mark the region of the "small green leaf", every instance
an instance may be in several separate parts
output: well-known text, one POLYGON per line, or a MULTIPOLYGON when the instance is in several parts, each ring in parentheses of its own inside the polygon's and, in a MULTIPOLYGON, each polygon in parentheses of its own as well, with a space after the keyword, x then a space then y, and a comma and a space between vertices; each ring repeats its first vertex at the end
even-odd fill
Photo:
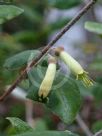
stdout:
POLYGON ((48 0, 49 5, 50 5, 56 8, 63 9, 67 9, 72 8, 78 5, 83 1, 81 0, 48 0))
POLYGON ((28 65, 26 64, 30 62, 28 61, 31 61, 34 57, 40 53, 40 51, 36 50, 26 50, 28 51, 24 51, 15 55, 12 57, 8 58, 5 62, 3 67, 8 69, 12 69, 10 70, 14 69, 18 69, 26 65, 28 65))
POLYGON ((89 31, 97 34, 102 35, 102 23, 90 22, 86 22, 85 25, 85 29, 87 29, 89 31))
POLYGON ((0 24, 1 24, 7 21, 8 20, 9 20, 19 15, 24 12, 24 10, 15 6, 11 5, 0 5, 0 24))
POLYGON ((11 123, 15 130, 16 130, 17 134, 20 134, 28 131, 32 131, 33 130, 27 123, 23 121, 18 118, 12 117, 7 117, 7 118, 11 123))
MULTIPOLYGON (((81 103, 79 90, 75 82, 71 79, 67 77, 59 72, 56 76, 56 77, 53 84, 51 92, 48 97, 49 101, 44 100, 43 103, 54 113, 59 116, 60 119, 64 121, 62 122, 69 123, 70 123, 75 119, 76 115, 80 108, 80 103, 81 103)), ((44 69, 34 68, 28 75, 29 79, 32 84, 33 85, 30 85, 29 91, 27 97, 35 101, 42 102, 40 101, 39 100, 38 93, 39 87, 43 78, 45 73, 44 69)))
POLYGON ((38 131, 32 131, 34 132, 23 133, 25 134, 15 135, 16 136, 78 136, 78 135, 73 133, 69 131, 42 131, 38 132, 40 131, 36 132, 38 131))

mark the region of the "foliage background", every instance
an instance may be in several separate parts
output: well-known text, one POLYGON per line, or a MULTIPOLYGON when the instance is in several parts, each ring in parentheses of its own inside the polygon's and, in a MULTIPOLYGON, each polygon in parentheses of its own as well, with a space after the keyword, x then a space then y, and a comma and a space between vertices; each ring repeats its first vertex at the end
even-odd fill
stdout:
MULTIPOLYGON (((37 0, 31 1, 25 0, 19 1, 19 0, 12 3, 24 9, 25 11, 24 13, 17 17, 4 23, 4 24, 0 25, 0 94, 2 94, 5 89, 8 85, 12 84, 13 80, 20 74, 21 70, 15 71, 16 70, 10 71, 2 67, 6 59, 15 54, 25 50, 33 49, 37 49, 41 48, 46 45, 53 35, 68 22, 66 21, 69 20, 73 17, 68 16, 62 17, 58 17, 54 15, 56 19, 54 21, 48 18, 51 11, 57 10, 57 12, 69 12, 69 10, 82 7, 85 3, 79 0, 77 2, 69 0, 68 3, 63 1, 62 3, 56 0, 56 4, 49 0, 37 0)), ((87 71, 89 71, 92 78, 97 82, 96 85, 91 88, 90 91, 78 83, 80 87, 81 94, 83 98, 83 100, 80 111, 80 114, 87 125, 93 133, 94 133, 102 129, 102 44, 102 39, 101 41, 102 33, 102 27, 100 30, 101 34, 91 33, 84 29, 84 23, 86 20, 91 21, 100 22, 101 20, 99 16, 101 11, 96 12, 99 7, 102 8, 102 3, 100 0, 97 5, 93 9, 89 11, 87 15, 83 17, 81 21, 79 21, 79 25, 83 25, 82 29, 85 33, 85 39, 83 42, 77 41, 77 44, 75 44, 75 41, 71 43, 74 45, 74 50, 77 50, 79 54, 84 54, 84 58, 82 55, 78 55, 77 57, 82 64, 86 66, 87 71)), ((34 125, 35 130, 63 130, 67 129, 74 132, 78 133, 84 136, 84 134, 80 127, 75 120, 71 125, 65 125, 58 117, 50 112, 50 111, 40 104, 36 103, 32 104, 26 100, 20 99, 14 93, 14 96, 10 96, 6 101, 0 104, 0 135, 5 136, 14 133, 14 131, 10 125, 10 123, 4 118, 9 116, 18 117, 29 122, 34 125), (32 111, 31 118, 29 119, 28 115, 29 105, 32 111), (30 120, 32 118, 34 119, 30 120)), ((26 88, 27 84, 26 82, 22 82, 20 86, 24 89, 26 88)), ((7 1, 3 3, 8 4, 7 1)), ((90 27, 86 29, 89 30, 90 27)), ((74 51, 71 52, 72 55, 74 51)))

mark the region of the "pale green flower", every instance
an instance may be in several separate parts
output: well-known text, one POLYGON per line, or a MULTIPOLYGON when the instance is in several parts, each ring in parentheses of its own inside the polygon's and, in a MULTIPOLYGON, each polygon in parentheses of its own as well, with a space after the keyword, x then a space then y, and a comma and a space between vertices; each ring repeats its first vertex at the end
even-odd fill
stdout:
POLYGON ((56 71, 56 60, 53 56, 52 58, 50 58, 48 67, 44 78, 40 86, 39 92, 38 93, 39 97, 41 97, 46 98, 48 95, 52 87, 53 82, 55 77, 56 71))
POLYGON ((75 75, 77 80, 80 79, 78 80, 82 80, 85 86, 89 86, 93 85, 93 81, 89 78, 88 73, 89 72, 86 72, 78 62, 71 56, 66 52, 65 53, 64 48, 60 47, 59 47, 55 49, 55 54, 61 58, 61 60, 63 60, 66 65, 70 68, 71 72, 75 75))

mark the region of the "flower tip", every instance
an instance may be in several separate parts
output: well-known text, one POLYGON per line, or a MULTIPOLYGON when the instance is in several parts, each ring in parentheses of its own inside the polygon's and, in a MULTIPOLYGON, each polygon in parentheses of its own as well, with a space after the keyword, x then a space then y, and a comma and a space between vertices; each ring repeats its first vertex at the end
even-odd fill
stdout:
POLYGON ((40 98, 44 98, 43 99, 47 97, 47 92, 46 94, 45 90, 40 90, 38 94, 40 98))
POLYGON ((92 79, 87 78, 86 80, 88 81, 84 81, 83 79, 83 84, 87 87, 93 86, 94 83, 92 79))
POLYGON ((77 79, 82 80, 83 84, 87 87, 93 86, 94 82, 88 75, 88 72, 84 72, 83 74, 79 74, 77 78, 77 79))

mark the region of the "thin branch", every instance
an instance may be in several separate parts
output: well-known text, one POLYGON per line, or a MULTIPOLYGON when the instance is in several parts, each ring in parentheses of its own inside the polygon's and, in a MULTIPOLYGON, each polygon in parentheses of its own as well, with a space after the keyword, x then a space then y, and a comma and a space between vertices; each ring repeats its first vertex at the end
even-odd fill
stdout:
POLYGON ((34 127, 34 122, 35 124, 33 116, 33 102, 30 100, 26 100, 25 102, 26 116, 26 120, 28 124, 32 127, 34 127))
POLYGON ((87 126, 80 116, 79 113, 76 118, 76 120, 79 125, 83 131, 86 135, 87 136, 93 136, 93 134, 92 134, 87 126))
POLYGON ((79 12, 67 25, 66 25, 50 43, 48 43, 38 56, 33 60, 29 66, 30 67, 27 67, 17 79, 9 89, 0 97, 0 101, 3 101, 13 90, 24 78, 24 77, 27 73, 29 69, 30 71, 32 67, 37 65, 41 59, 45 56, 50 49, 63 35, 77 22, 90 8, 95 4, 97 0, 92 0, 80 11, 79 12))
POLYGON ((102 136, 102 130, 101 130, 94 135, 95 136, 102 136))

